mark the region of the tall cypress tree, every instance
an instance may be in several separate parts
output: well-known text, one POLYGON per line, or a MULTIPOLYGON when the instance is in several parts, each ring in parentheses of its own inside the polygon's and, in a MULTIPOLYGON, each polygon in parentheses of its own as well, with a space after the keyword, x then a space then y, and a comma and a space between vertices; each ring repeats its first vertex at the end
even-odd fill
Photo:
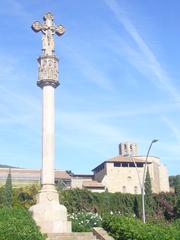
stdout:
POLYGON ((152 188, 150 175, 149 170, 149 168, 147 168, 146 176, 145 183, 145 192, 146 196, 150 196, 152 193, 152 188))
POLYGON ((13 198, 12 183, 11 175, 11 171, 9 169, 9 171, 6 181, 3 191, 3 205, 7 207, 11 207, 12 206, 13 198))
POLYGON ((175 191, 176 195, 180 196, 180 175, 177 175, 175 178, 175 191))
POLYGON ((176 204, 174 208, 175 216, 177 219, 180 219, 180 197, 178 200, 177 198, 176 204))
POLYGON ((146 211, 146 215, 147 217, 151 215, 153 215, 153 204, 152 189, 151 180, 149 170, 149 168, 147 168, 145 183, 145 201, 146 211))
POLYGON ((134 213, 138 219, 139 217, 139 206, 137 196, 135 196, 134 199, 134 206, 133 207, 134 213))

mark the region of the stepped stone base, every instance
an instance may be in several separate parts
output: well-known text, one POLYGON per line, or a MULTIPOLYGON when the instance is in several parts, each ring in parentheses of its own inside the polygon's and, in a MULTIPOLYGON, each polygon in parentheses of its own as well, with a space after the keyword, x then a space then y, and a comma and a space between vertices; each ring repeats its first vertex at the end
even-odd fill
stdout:
POLYGON ((113 240, 115 239, 108 235, 108 234, 103 228, 99 227, 94 227, 92 232, 80 232, 64 233, 60 233, 48 234, 48 240, 113 240))
POLYGON ((54 234, 56 233, 52 234, 48 234, 48 240, 95 240, 96 238, 93 234, 92 232, 73 232, 71 233, 66 233, 54 234))
POLYGON ((70 233, 71 231, 71 222, 67 220, 67 210, 65 206, 60 204, 59 203, 59 196, 56 190, 54 189, 42 189, 39 193, 37 197, 37 204, 31 207, 29 210, 32 214, 32 216, 36 223, 41 229, 41 232, 46 233, 70 233))

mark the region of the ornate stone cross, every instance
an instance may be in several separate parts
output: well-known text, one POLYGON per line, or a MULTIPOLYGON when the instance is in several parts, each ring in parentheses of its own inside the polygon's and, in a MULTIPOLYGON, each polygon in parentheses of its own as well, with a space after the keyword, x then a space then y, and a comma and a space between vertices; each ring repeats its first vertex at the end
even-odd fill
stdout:
POLYGON ((65 31, 63 26, 62 25, 58 25, 56 26, 53 21, 54 19, 53 15, 49 12, 46 14, 45 14, 43 18, 44 22, 42 25, 39 21, 37 21, 32 24, 32 28, 35 32, 39 32, 40 31, 43 33, 42 38, 42 50, 45 55, 53 55, 54 51, 54 39, 53 35, 56 33, 59 36, 61 36, 64 32, 65 31))
POLYGON ((43 97, 42 102, 42 159, 41 182, 41 189, 39 192, 37 199, 37 204, 33 205, 30 209, 33 217, 37 224, 41 227, 41 231, 47 233, 62 233, 71 232, 71 222, 68 221, 67 216, 67 210, 65 206, 59 203, 59 195, 56 190, 54 185, 55 179, 54 167, 55 153, 55 88, 59 85, 58 76, 58 59, 55 54, 54 39, 54 35, 55 33, 59 36, 64 33, 64 27, 61 25, 55 26, 53 19, 53 15, 49 12, 43 16, 44 22, 43 24, 37 21, 32 24, 32 29, 36 32, 42 31, 42 49, 43 53, 38 59, 38 78, 37 85, 42 88, 42 93, 43 97))

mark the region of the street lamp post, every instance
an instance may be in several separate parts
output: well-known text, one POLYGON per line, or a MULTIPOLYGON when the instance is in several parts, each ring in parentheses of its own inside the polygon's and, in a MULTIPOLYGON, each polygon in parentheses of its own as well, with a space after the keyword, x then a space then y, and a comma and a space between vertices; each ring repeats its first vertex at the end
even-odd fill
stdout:
POLYGON ((130 157, 132 162, 133 162, 136 169, 137 174, 138 178, 141 191, 142 203, 142 217, 143 223, 146 223, 145 209, 144 198, 145 181, 145 177, 146 173, 147 165, 149 154, 153 143, 157 142, 159 140, 155 139, 153 140, 152 140, 150 145, 148 149, 145 161, 145 164, 143 173, 143 177, 142 181, 141 181, 139 172, 137 166, 137 165, 132 155, 130 157))
POLYGON ((142 217, 143 223, 146 223, 145 209, 144 198, 145 182, 145 178, 147 166, 148 159, 151 148, 153 143, 157 142, 159 140, 155 139, 153 140, 152 140, 150 145, 148 149, 145 161, 145 164, 143 174, 143 178, 141 186, 142 203, 142 217))

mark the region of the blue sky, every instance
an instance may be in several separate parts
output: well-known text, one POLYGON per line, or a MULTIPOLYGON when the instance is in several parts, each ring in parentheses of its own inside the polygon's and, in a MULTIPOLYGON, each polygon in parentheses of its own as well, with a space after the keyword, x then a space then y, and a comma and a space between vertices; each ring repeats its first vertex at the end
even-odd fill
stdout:
POLYGON ((138 144, 140 155, 145 154, 152 139, 156 138, 160 141, 154 145, 150 154, 160 157, 162 162, 167 165, 170 175, 180 174, 180 87, 179 83, 180 73, 180 14, 180 1, 160 0, 156 1, 128 0, 85 0, 60 0, 33 0, 29 1, 19 0, 2 0, 0 11, 0 117, 0 163, 29 168, 41 168, 41 108, 42 90, 36 86, 37 76, 37 63, 36 58, 41 54, 41 33, 35 34, 31 29, 31 23, 37 20, 42 21, 43 14, 50 11, 54 14, 56 23, 65 26, 66 32, 62 37, 56 37, 56 53, 60 59, 59 71, 61 85, 56 89, 56 169, 70 169, 76 173, 89 173, 97 164, 118 154, 118 143, 125 141, 132 141, 138 144))

